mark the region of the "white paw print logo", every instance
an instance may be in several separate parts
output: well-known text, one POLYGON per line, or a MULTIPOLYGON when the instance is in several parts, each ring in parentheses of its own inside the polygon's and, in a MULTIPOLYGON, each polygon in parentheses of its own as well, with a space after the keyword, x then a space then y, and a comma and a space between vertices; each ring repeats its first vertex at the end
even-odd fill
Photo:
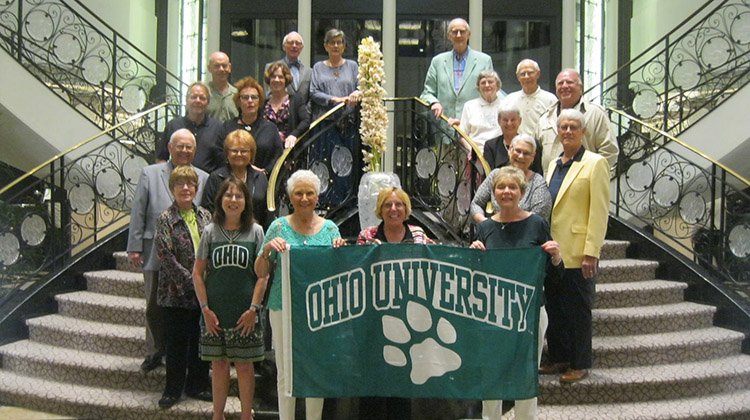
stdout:
MULTIPOLYGON (((412 364, 410 377, 412 382, 417 385, 423 384, 432 377, 439 377, 449 372, 457 370, 462 364, 461 357, 455 352, 439 343, 452 344, 456 342, 456 331, 452 324, 444 318, 440 318, 435 329, 439 342, 432 337, 427 338, 420 343, 412 344, 409 348, 409 358, 412 364)), ((421 333, 425 333, 433 327, 432 317, 427 307, 415 302, 408 302, 406 311, 408 326, 401 319, 388 315, 382 316, 383 332, 386 339, 395 344, 407 344, 413 339, 410 330, 421 333)), ((383 349, 383 356, 387 364, 398 367, 405 367, 409 361, 403 350, 395 345, 385 345, 383 349)))

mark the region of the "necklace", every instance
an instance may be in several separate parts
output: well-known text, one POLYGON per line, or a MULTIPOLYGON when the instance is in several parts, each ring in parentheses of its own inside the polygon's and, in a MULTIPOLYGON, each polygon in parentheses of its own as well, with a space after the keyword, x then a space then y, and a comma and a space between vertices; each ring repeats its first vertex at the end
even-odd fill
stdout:
POLYGON ((226 230, 223 226, 219 226, 220 230, 227 241, 231 244, 233 244, 236 239, 240 236, 241 232, 242 231, 236 230, 226 230))

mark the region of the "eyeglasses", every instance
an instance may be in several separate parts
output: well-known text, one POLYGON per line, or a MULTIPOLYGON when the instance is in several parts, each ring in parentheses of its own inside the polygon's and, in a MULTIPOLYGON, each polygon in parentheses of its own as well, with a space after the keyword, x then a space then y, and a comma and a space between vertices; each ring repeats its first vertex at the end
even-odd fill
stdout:
POLYGON ((537 73, 535 72, 537 71, 522 71, 517 73, 517 76, 528 77, 526 76, 531 76, 537 73))
POLYGON ((469 31, 465 29, 452 29, 451 31, 450 29, 450 34, 454 35, 458 35, 464 33, 468 33, 469 31))
POLYGON ((530 157, 534 155, 534 152, 516 149, 517 148, 513 148, 512 151, 512 153, 514 153, 518 155, 526 157, 530 157))
POLYGON ((293 41, 287 41, 286 44, 289 45, 298 46, 302 46, 303 44, 303 42, 301 41, 291 40, 293 41))
POLYGON ((344 41, 340 40, 335 40, 327 42, 328 45, 335 46, 340 46, 344 45, 344 41))
POLYGON ((189 187, 193 188, 197 187, 197 184, 195 182, 189 181, 176 181, 173 185, 177 188, 183 189, 181 188, 189 187))
POLYGON ((257 101, 261 98, 257 95, 240 95, 239 98, 244 101, 251 101, 249 100, 256 101, 257 101))
POLYGON ((576 131, 582 128, 581 127, 580 125, 572 124, 563 124, 558 127, 560 132, 567 131, 576 131))
POLYGON ((245 149, 228 149, 228 151, 230 154, 241 155, 247 155, 251 153, 251 150, 245 149))

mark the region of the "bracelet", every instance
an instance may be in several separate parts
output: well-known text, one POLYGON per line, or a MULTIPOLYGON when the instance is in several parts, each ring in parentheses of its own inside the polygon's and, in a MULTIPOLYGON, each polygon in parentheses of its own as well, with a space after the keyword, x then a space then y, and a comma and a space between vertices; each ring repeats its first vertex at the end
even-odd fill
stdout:
POLYGON ((201 310, 206 308, 208 307, 208 303, 202 303, 201 302, 200 307, 201 310))
POLYGON ((262 306, 261 304, 253 303, 252 305, 251 303, 250 309, 252 309, 257 313, 258 313, 262 310, 262 306))

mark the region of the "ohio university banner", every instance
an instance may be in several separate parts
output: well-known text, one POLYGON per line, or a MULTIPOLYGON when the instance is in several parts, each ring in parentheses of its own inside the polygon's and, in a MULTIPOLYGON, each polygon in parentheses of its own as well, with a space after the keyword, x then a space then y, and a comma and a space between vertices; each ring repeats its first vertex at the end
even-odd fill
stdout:
POLYGON ((537 396, 537 326, 546 257, 539 247, 533 248, 482 251, 437 245, 385 244, 378 246, 350 246, 336 249, 311 247, 292 249, 282 259, 285 354, 291 356, 284 360, 291 394, 300 397, 390 396, 459 399, 525 399, 537 396))

